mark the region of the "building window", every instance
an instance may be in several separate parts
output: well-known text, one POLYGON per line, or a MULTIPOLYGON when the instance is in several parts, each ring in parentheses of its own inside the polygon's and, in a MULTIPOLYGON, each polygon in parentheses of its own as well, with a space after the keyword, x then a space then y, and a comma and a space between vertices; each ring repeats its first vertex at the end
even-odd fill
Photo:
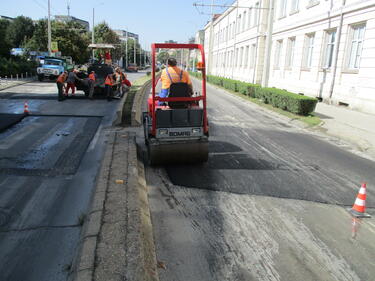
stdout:
POLYGON ((246 23, 247 17, 246 18, 247 13, 248 12, 244 11, 243 16, 242 28, 242 32, 245 31, 246 27, 246 23))
POLYGON ((299 8, 299 0, 292 0, 291 3, 290 11, 291 13, 298 12, 299 8))
POLYGON ((256 53, 256 44, 252 44, 251 47, 250 63, 250 68, 253 69, 255 65, 256 53))
POLYGON ((238 48, 236 48, 235 53, 235 59, 234 66, 236 67, 238 63, 238 48))
POLYGON ((313 52, 314 45, 315 33, 305 34, 304 50, 303 53, 303 61, 302 66, 305 68, 311 68, 312 64, 312 60, 313 52))
POLYGON ((287 0, 280 0, 279 5, 280 3, 279 10, 279 18, 285 17, 286 15, 287 0))
POLYGON ((246 46, 244 60, 244 68, 247 68, 248 64, 249 54, 249 46, 246 46))
POLYGON ((326 33, 325 50, 323 64, 323 68, 330 68, 332 65, 334 52, 336 36, 336 30, 335 30, 326 31, 326 33))
POLYGON ((243 54, 244 48, 242 47, 240 48, 239 63, 239 67, 242 67, 243 63, 243 54))
POLYGON ((233 57, 234 59, 234 51, 231 51, 230 60, 231 62, 230 63, 231 67, 233 67, 234 61, 233 57))
POLYGON ((235 22, 234 20, 232 27, 232 38, 236 37, 235 36, 235 25, 236 27, 235 22))
POLYGON ((255 5, 254 16, 254 20, 253 25, 256 26, 258 25, 258 20, 260 8, 259 10, 259 3, 258 1, 255 5))
POLYGON ((296 38, 294 37, 290 37, 289 39, 288 37, 287 47, 286 56, 285 67, 287 68, 291 68, 293 66, 293 62, 294 54, 295 44, 296 38))
POLYGON ((251 22, 252 24, 251 20, 252 12, 252 8, 249 8, 248 15, 248 28, 252 27, 251 26, 251 22))
POLYGON ((276 40, 276 45, 274 57, 274 68, 279 68, 280 66, 280 56, 282 52, 283 40, 278 40, 277 42, 276 40))
POLYGON ((349 49, 349 56, 347 68, 352 69, 359 69, 360 60, 362 51, 364 38, 365 26, 364 24, 360 25, 354 25, 350 26, 350 34, 349 32, 350 39, 349 44, 350 42, 349 49))
POLYGON ((237 34, 240 33, 241 25, 241 15, 238 16, 237 25, 237 34))

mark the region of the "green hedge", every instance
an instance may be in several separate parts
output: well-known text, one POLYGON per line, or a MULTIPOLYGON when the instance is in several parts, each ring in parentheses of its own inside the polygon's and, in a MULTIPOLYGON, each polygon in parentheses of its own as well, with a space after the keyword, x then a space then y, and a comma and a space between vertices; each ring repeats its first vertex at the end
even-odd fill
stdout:
MULTIPOLYGON (((309 97, 293 93, 288 91, 275 88, 264 88, 259 85, 255 84, 248 83, 236 80, 230 79, 209 75, 207 75, 207 82, 223 87, 226 89, 246 95, 250 97, 255 98, 262 100, 265 104, 270 104, 275 107, 300 115, 308 115, 312 113, 315 109, 317 102, 317 98, 309 97)), ((201 79, 201 72, 192 72, 191 74, 196 77, 201 79)))
POLYGON ((16 74, 19 74, 28 72, 28 74, 35 74, 37 66, 36 62, 32 61, 27 61, 26 59, 15 57, 9 58, 0 57, 0 76, 2 77, 6 76, 10 77, 11 75, 16 76, 16 74))

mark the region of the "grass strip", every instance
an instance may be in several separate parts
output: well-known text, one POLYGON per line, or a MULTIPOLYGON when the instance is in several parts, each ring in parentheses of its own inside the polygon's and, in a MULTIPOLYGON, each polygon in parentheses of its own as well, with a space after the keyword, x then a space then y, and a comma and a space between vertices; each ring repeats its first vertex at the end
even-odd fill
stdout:
MULTIPOLYGON (((313 113, 310 114, 306 116, 295 114, 273 106, 270 104, 265 104, 262 100, 255 98, 250 97, 241 93, 235 91, 213 83, 207 82, 208 83, 224 90, 233 95, 237 96, 254 103, 262 107, 280 114, 289 118, 293 120, 298 120, 308 125, 308 127, 313 127, 318 125, 321 124, 322 120, 317 116, 313 113)), ((198 79, 201 80, 201 77, 193 75, 198 79)))

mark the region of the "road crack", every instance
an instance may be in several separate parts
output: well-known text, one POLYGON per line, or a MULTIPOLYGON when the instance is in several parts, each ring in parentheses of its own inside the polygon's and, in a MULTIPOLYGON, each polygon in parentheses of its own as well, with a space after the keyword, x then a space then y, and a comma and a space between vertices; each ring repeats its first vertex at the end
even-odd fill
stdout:
POLYGON ((19 232, 30 231, 36 230, 57 229, 72 228, 77 227, 81 227, 81 225, 79 224, 73 224, 71 225, 63 225, 41 226, 27 227, 29 228, 14 229, 0 230, 0 233, 19 232))

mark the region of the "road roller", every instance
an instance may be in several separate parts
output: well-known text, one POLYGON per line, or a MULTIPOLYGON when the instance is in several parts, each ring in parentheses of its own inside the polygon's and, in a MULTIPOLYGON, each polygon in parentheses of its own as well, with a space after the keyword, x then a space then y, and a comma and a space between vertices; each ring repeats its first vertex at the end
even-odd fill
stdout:
POLYGON ((148 100, 148 111, 143 113, 143 124, 149 164, 153 165, 184 164, 200 163, 208 161, 208 143, 209 131, 207 115, 205 58, 203 46, 199 44, 184 44, 156 43, 151 45, 152 55, 152 90, 148 100), (169 93, 167 97, 160 97, 156 91, 156 87, 159 80, 156 76, 156 50, 163 49, 189 49, 187 50, 197 49, 200 51, 202 60, 197 63, 197 68, 202 74, 202 87, 201 92, 192 93, 187 83, 172 83, 169 89, 169 93))

